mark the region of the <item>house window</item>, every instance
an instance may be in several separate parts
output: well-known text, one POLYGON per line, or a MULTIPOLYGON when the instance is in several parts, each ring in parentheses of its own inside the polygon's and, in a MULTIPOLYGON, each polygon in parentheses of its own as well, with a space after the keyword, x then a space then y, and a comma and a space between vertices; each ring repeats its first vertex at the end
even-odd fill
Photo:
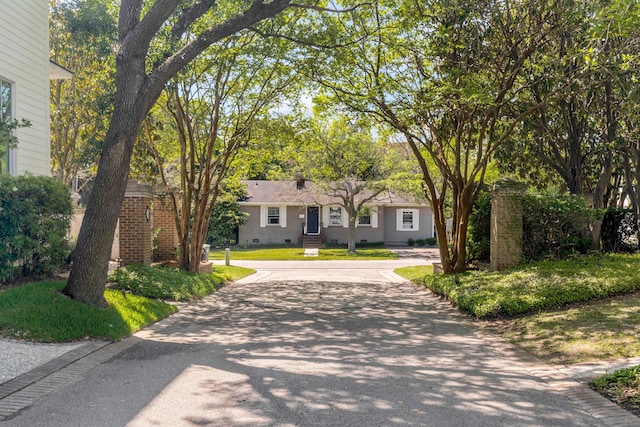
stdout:
POLYGON ((397 209, 397 231, 419 231, 419 213, 418 209, 397 209))
POLYGON ((413 229, 414 227, 414 215, 412 211, 403 211, 402 214, 402 229, 413 229))
MULTIPOLYGON (((13 119, 12 106, 12 84, 4 79, 0 78, 0 121, 7 123, 13 119)), ((12 151, 7 140, 0 149, 0 173, 11 172, 12 166, 11 161, 12 151)))
POLYGON ((358 216, 358 225, 365 225, 367 226, 372 224, 371 219, 371 209, 367 207, 366 207, 362 209, 361 210, 358 216))
POLYGON ((329 225, 342 225, 342 208, 340 207, 330 207, 329 210, 329 225))
POLYGON ((267 214, 267 224, 270 225, 279 225, 280 223, 280 208, 278 207, 268 207, 267 214))

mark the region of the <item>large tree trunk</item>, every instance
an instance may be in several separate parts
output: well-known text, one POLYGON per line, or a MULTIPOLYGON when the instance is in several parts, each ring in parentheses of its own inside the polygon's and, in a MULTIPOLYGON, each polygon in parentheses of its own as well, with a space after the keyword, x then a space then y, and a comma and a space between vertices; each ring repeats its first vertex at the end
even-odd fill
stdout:
POLYGON ((112 119, 102 150, 96 178, 80 231, 73 260, 73 267, 63 293, 77 300, 96 306, 107 305, 103 295, 107 279, 108 265, 115 232, 129 176, 130 162, 135 142, 144 117, 155 101, 156 97, 145 97, 143 90, 145 79, 145 52, 139 52, 137 56, 131 53, 129 57, 117 54, 116 63, 117 72, 116 79, 117 88, 112 119))
POLYGON ((108 266, 113 240, 128 179, 130 159, 137 133, 130 131, 130 123, 125 120, 118 121, 114 114, 114 125, 105 142, 93 191, 87 207, 73 260, 73 267, 63 293, 73 298, 94 306, 103 306, 107 304, 103 296, 108 272, 108 266))

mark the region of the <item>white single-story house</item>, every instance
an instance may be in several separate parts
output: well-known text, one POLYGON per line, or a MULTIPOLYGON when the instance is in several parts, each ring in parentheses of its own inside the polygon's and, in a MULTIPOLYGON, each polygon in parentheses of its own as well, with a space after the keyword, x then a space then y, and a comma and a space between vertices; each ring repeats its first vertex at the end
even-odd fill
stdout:
MULTIPOLYGON (((247 197, 239 202, 240 210, 248 214, 247 222, 238 228, 238 243, 245 245, 284 244, 301 244, 306 236, 319 236, 323 243, 343 244, 347 243, 348 229, 348 217, 344 208, 339 205, 339 199, 319 192, 318 187, 311 182, 297 181, 274 181, 251 180, 243 182, 247 189, 247 197)), ((406 245, 410 239, 422 239, 434 237, 433 214, 431 209, 425 202, 389 191, 385 191, 365 205, 367 209, 356 221, 355 243, 384 243, 388 245, 406 245)))
POLYGON ((50 96, 49 87, 50 79, 70 78, 71 72, 49 61, 49 2, 45 0, 0 0, 0 118, 8 120, 30 120, 31 126, 17 129, 15 133, 19 141, 17 149, 3 150, 4 156, 0 161, 1 172, 16 175, 31 173, 35 175, 50 175, 50 96))

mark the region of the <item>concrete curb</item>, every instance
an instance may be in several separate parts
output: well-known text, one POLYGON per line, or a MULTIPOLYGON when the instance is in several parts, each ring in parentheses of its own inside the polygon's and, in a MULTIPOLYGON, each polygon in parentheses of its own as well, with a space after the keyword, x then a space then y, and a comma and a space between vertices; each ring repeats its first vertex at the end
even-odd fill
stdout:
POLYGON ((40 399, 58 388, 79 379, 83 374, 137 343, 141 340, 135 337, 129 337, 121 341, 113 343, 102 341, 92 341, 28 372, 0 385, 0 421, 8 420, 40 399))

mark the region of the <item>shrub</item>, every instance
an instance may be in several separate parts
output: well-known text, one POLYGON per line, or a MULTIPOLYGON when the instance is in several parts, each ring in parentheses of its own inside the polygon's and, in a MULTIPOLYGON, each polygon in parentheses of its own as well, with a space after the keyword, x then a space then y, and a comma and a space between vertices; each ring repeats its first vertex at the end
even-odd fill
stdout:
POLYGON ((117 289, 130 292, 134 294, 147 297, 177 301, 186 301, 201 298, 212 293, 224 283, 225 279, 214 275, 192 273, 175 268, 153 267, 141 264, 133 264, 111 273, 109 280, 117 282, 117 289))
POLYGON ((488 261, 490 257, 490 231, 491 209, 491 195, 487 192, 481 192, 473 205, 469 220, 469 227, 467 244, 468 258, 472 259, 488 261))
POLYGON ((425 239, 417 239, 415 242, 416 245, 419 246, 424 246, 425 244, 425 239))
POLYGON ((409 238, 407 242, 408 246, 414 246, 415 244, 415 240, 413 238, 409 238))
POLYGON ((65 262, 70 252, 67 237, 72 211, 72 206, 68 188, 49 177, 39 176, 24 176, 14 177, 3 175, 0 179, 0 281, 7 281, 22 276, 45 274, 59 269, 65 262))
POLYGON ((584 254, 590 249, 592 240, 587 232, 589 224, 598 218, 601 214, 597 211, 588 207, 585 199, 579 196, 567 194, 555 194, 547 192, 529 193, 523 197, 523 243, 523 257, 527 260, 537 260, 547 257, 563 258, 576 253, 584 254))
POLYGON ((603 252, 632 252, 638 249, 638 228, 634 216, 633 211, 629 209, 619 209, 611 208, 604 214, 600 235, 603 252))
POLYGON ((580 256, 567 260, 549 260, 528 264, 497 272, 479 271, 453 275, 426 275, 421 282, 435 293, 445 296, 463 310, 467 311, 480 318, 487 318, 505 316, 515 316, 549 309, 574 303, 601 299, 640 290, 640 270, 633 268, 640 259, 640 255, 616 254, 580 256))
POLYGON ((425 238, 425 243, 426 245, 435 246, 437 243, 437 239, 435 237, 425 238))
MULTIPOLYGON (((592 240, 588 233, 588 225, 602 214, 599 211, 589 208, 583 197, 567 194, 556 194, 548 192, 525 194, 523 198, 523 243, 523 259, 528 260, 538 260, 548 257, 563 258, 576 253, 584 254, 590 249, 592 240)), ((491 198, 489 193, 481 193, 474 204, 469 221, 468 255, 469 259, 489 260, 490 255, 490 242, 491 198)))
POLYGON ((230 244, 236 243, 238 227, 246 223, 248 214, 240 212, 238 200, 246 198, 246 191, 242 186, 237 183, 226 181, 222 187, 221 192, 215 204, 209 220, 206 242, 216 246, 226 246, 230 244))

